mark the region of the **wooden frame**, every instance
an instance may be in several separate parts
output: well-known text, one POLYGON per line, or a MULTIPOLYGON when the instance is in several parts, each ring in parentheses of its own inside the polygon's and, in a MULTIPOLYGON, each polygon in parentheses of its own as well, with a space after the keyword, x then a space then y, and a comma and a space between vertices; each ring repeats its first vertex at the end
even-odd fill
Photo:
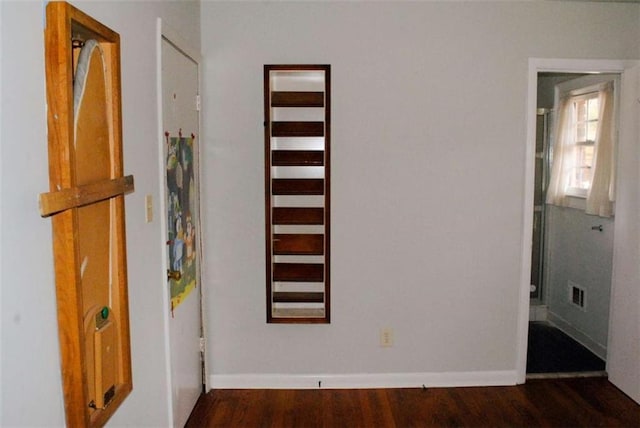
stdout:
POLYGON ((331 65, 264 65, 265 152, 265 203, 267 323, 330 323, 330 105, 331 65), (291 75, 294 81, 302 79, 288 87, 278 88, 271 73, 291 75), (276 172, 280 167, 284 170, 291 167, 298 168, 301 176, 281 177, 276 172), (294 148, 283 149, 277 146, 277 139, 302 141, 294 148), (304 204, 305 197, 322 199, 321 206, 304 204), (321 147, 308 148, 309 138, 321 139, 321 147), (309 178, 306 171, 322 170, 322 177, 309 178), (274 117, 283 110, 293 114, 285 120, 274 117), (308 88, 306 83, 300 83, 309 78, 319 80, 308 88), (290 198, 288 203, 276 204, 276 198, 290 198), (283 226, 292 228, 287 231, 279 231, 283 226), (314 118, 310 120, 307 116, 309 110, 314 118))
POLYGON ((48 140, 50 192, 40 195, 41 216, 52 216, 53 243, 63 388, 67 426, 80 427, 104 425, 132 389, 126 260, 124 194, 133 190, 133 176, 123 177, 120 83, 120 42, 118 34, 65 2, 50 2, 46 8, 45 57, 48 115, 48 140), (89 39, 95 39, 102 51, 105 63, 106 118, 108 123, 109 169, 110 178, 94 183, 79 183, 76 170, 79 160, 76 155, 74 123, 73 65, 77 57, 71 42, 81 43, 89 39), (82 278, 87 260, 80 260, 79 246, 83 242, 79 227, 79 209, 99 203, 106 204, 110 226, 108 234, 109 245, 105 250, 108 259, 110 307, 102 307, 102 326, 108 322, 110 330, 98 333, 98 313, 87 315, 84 301, 89 293, 83 293, 82 278), (107 393, 92 401, 88 379, 99 376, 96 367, 103 371, 103 364, 109 364, 114 383, 107 393), (117 349, 113 351, 114 358, 104 363, 104 355, 94 350, 104 346, 111 348, 112 343, 117 349), (95 329, 87 327, 87 320, 93 317, 97 320, 95 329), (92 352, 86 354, 87 339, 91 334, 92 352))

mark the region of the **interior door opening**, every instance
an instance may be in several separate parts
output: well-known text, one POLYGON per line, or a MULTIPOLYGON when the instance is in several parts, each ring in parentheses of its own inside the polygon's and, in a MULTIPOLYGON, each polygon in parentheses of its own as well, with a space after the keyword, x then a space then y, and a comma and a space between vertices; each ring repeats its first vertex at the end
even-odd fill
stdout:
MULTIPOLYGON (((537 100, 531 265, 529 329, 526 373, 528 378, 576 375, 606 376, 607 341, 614 244, 614 218, 585 214, 585 199, 582 193, 569 194, 565 207, 547 203, 547 193, 552 177, 554 150, 558 150, 561 129, 571 123, 579 129, 581 125, 578 118, 585 117, 584 128, 591 127, 580 147, 572 149, 584 164, 578 166, 583 169, 579 177, 591 179, 593 167, 591 158, 585 160, 584 152, 593 158, 593 145, 598 124, 597 119, 599 113, 597 88, 605 82, 613 81, 616 102, 620 88, 620 74, 603 74, 539 72, 537 76, 537 100), (574 104, 572 122, 561 116, 559 111, 565 99, 571 96, 574 104)), ((611 116, 617 129, 617 102, 611 116)))
POLYGON ((160 161, 161 183, 163 195, 161 202, 163 233, 165 247, 166 293, 165 329, 168 340, 168 354, 167 369, 170 394, 169 414, 174 426, 184 426, 203 389, 204 371, 204 340, 202 316, 203 290, 201 276, 202 241, 200 215, 200 149, 199 54, 188 46, 178 34, 158 21, 158 58, 161 128, 159 133, 160 141, 160 161))

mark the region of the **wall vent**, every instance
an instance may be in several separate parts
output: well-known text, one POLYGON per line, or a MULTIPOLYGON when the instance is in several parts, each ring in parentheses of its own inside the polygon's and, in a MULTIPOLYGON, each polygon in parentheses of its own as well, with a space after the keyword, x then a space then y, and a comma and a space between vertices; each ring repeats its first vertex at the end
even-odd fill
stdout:
POLYGON ((579 308, 584 311, 586 310, 586 290, 582 287, 572 281, 568 281, 568 299, 571 304, 579 308))

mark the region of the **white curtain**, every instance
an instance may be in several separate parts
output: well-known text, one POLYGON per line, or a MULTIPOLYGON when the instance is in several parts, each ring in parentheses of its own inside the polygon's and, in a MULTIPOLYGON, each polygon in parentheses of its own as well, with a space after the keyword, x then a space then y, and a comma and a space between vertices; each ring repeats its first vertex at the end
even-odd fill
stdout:
POLYGON ((613 116, 614 108, 613 83, 608 81, 599 92, 599 119, 596 134, 593 165, 593 174, 592 183, 587 195, 585 213, 610 218, 613 214, 613 203, 615 199, 615 147, 614 120, 613 116))
POLYGON ((556 109, 557 115, 555 122, 555 140, 553 150, 553 161, 549 184, 547 190, 546 203, 561 206, 568 206, 568 200, 566 196, 566 190, 568 186, 570 167, 569 163, 571 159, 570 153, 574 145, 573 136, 571 131, 572 115, 572 104, 568 96, 559 100, 558 108, 556 109))
MULTIPOLYGON (((614 111, 613 82, 606 82, 599 90, 599 118, 595 142, 592 178, 592 183, 587 195, 585 212, 603 217, 609 217, 613 215, 613 203, 615 199, 615 158, 614 111)), ((574 158, 571 153, 575 148, 574 135, 571 133, 574 113, 570 96, 566 96, 559 101, 555 131, 555 140, 553 154, 553 162, 546 200, 548 204, 563 206, 570 206, 570 202, 566 192, 569 184, 569 175, 573 167, 574 158)))

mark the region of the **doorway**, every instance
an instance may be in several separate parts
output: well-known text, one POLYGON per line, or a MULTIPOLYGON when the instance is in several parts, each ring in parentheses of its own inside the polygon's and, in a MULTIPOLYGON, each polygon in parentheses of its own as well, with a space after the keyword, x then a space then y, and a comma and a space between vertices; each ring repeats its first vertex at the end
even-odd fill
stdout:
MULTIPOLYGON (((537 96, 534 197, 532 240, 530 307, 527 364, 527 375, 532 377, 580 374, 604 375, 606 355, 612 270, 614 217, 608 213, 586 214, 586 198, 593 177, 597 128, 610 119, 617 130, 615 109, 610 109, 610 117, 598 119, 603 102, 600 98, 601 88, 609 82, 615 87, 613 107, 619 91, 619 74, 601 74, 539 72, 537 76, 537 96), (563 196, 561 205, 546 203, 546 192, 551 179, 554 146, 557 151, 559 120, 563 121, 562 127, 572 127, 573 149, 564 155, 564 163, 570 160, 571 172, 566 184, 575 186, 563 196), (570 114, 570 118, 559 111, 559 104, 568 106, 563 110, 570 114)), ((616 170, 612 168, 608 176, 613 176, 616 170)))
POLYGON ((203 290, 201 276, 201 263, 202 247, 201 243, 199 157, 200 146, 199 69, 200 57, 176 32, 158 20, 158 81, 160 129, 160 164, 162 195, 161 204, 166 277, 165 291, 165 333, 167 337, 168 353, 167 376, 170 388, 169 411, 174 426, 184 426, 204 387, 205 372, 204 361, 204 340, 202 316, 203 290))
POLYGON ((526 366, 530 303, 531 250, 532 240, 535 143, 535 125, 537 94, 537 76, 539 72, 598 73, 616 73, 621 75, 617 164, 615 231, 611 301, 609 316, 606 369, 608 380, 636 401, 640 403, 640 360, 635 358, 640 341, 640 328, 637 323, 640 314, 639 295, 640 268, 637 263, 640 253, 640 198, 638 141, 640 134, 640 102, 640 61, 559 59, 530 58, 528 68, 527 105, 527 132, 524 168, 524 188, 521 257, 521 268, 517 336, 516 383, 526 382, 526 366))

